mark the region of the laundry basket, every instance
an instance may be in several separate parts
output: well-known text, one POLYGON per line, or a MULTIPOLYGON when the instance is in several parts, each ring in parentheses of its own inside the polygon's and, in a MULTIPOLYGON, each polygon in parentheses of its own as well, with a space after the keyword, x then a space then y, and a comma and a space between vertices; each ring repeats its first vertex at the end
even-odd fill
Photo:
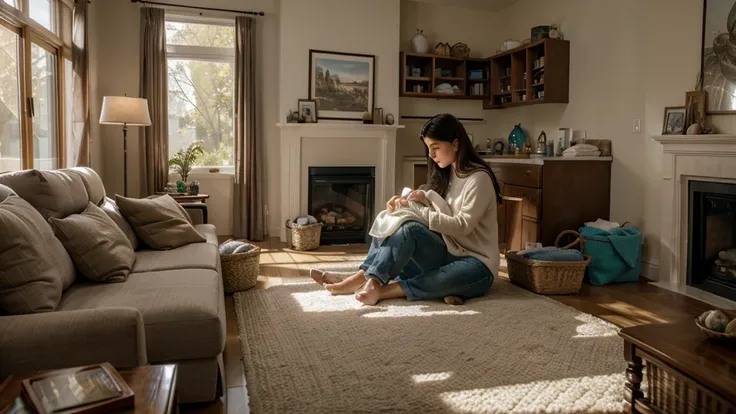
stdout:
MULTIPOLYGON (((518 285, 538 294, 550 295, 559 294, 577 294, 582 286, 586 268, 592 259, 586 255, 584 261, 552 261, 530 260, 512 251, 506 253, 509 278, 513 283, 518 285)), ((570 234, 576 235, 577 239, 571 243, 560 248, 569 249, 580 243, 582 251, 583 238, 576 231, 568 230, 559 234, 554 245, 558 245, 563 236, 570 234)))
POLYGON ((221 261, 223 282, 225 293, 232 293, 247 290, 256 285, 259 272, 260 256, 261 250, 258 246, 254 246, 246 252, 231 254, 221 254, 221 261))
POLYGON ((323 224, 321 223, 302 225, 297 224, 290 220, 287 220, 285 226, 286 226, 287 242, 289 246, 295 250, 306 251, 317 249, 320 245, 321 233, 323 224))

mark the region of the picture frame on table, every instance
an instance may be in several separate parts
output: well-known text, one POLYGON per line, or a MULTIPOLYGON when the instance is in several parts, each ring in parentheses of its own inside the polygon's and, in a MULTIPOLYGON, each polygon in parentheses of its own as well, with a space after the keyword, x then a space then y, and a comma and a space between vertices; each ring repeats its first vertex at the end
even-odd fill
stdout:
POLYGON ((664 111, 664 118, 662 135, 683 135, 686 129, 686 123, 687 111, 685 106, 680 106, 676 107, 666 107, 664 111))
POLYGON ((733 98, 736 94, 736 73, 733 69, 736 64, 736 56, 733 52, 736 48, 736 25, 733 20, 736 15, 736 0, 704 0, 703 11, 701 66, 698 89, 707 93, 707 114, 736 114, 736 102, 733 98))
POLYGON ((375 55, 359 54, 309 49, 309 99, 316 100, 320 113, 320 119, 362 121, 364 113, 372 114, 375 106, 375 55))
POLYGON ((304 123, 318 123, 318 113, 317 104, 316 100, 310 99, 298 99, 298 112, 304 119, 304 123))

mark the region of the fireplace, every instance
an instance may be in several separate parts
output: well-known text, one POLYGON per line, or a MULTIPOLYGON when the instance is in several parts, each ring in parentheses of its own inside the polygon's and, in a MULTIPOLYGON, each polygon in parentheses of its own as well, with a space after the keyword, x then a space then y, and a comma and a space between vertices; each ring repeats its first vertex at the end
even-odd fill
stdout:
POLYGON ((368 233, 372 224, 375 193, 375 167, 309 167, 308 204, 308 212, 324 225, 322 230, 321 245, 334 244, 368 243, 370 239, 368 233))
POLYGON ((736 184, 690 180, 688 186, 688 245, 687 284, 736 302, 736 258, 728 254, 732 252, 736 255, 736 184))

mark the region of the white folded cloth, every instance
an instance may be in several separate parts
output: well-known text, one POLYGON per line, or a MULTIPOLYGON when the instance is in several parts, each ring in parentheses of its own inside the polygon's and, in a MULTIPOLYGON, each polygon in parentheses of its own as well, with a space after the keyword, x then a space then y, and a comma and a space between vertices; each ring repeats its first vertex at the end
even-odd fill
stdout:
POLYGON ((370 230, 369 234, 373 237, 379 239, 383 239, 390 236, 398 230, 402 224, 408 221, 418 221, 428 226, 425 217, 422 213, 422 208, 427 207, 448 215, 452 215, 452 211, 446 200, 433 190, 425 191, 425 202, 409 201, 409 206, 397 209, 390 213, 386 210, 381 211, 377 216, 370 230))

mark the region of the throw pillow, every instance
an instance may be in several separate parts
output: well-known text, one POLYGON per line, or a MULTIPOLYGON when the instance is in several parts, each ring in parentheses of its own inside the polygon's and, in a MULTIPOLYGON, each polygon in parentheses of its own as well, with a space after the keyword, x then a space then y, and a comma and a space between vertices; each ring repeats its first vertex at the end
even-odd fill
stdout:
POLYGON ((62 219, 50 218, 49 221, 57 237, 64 246, 71 257, 78 271, 88 279, 101 282, 121 282, 126 280, 134 264, 136 257, 129 240, 123 232, 103 210, 90 202, 85 210, 79 214, 73 214, 62 219))
POLYGON ((128 198, 116 195, 116 202, 123 214, 128 220, 141 240, 153 249, 160 250, 171 249, 194 243, 207 241, 190 223, 183 208, 171 197, 167 195, 153 198, 141 199, 128 198))
POLYGON ((115 201, 108 197, 105 197, 101 207, 103 210, 124 233, 129 241, 134 251, 139 249, 139 240, 134 230, 129 223, 120 210, 115 201))
POLYGON ((0 314, 22 314, 54 311, 59 304, 66 280, 74 280, 76 272, 71 259, 61 243, 55 236, 50 226, 33 206, 20 197, 12 195, 0 203, 0 228, 2 232, 0 239, 0 314))

